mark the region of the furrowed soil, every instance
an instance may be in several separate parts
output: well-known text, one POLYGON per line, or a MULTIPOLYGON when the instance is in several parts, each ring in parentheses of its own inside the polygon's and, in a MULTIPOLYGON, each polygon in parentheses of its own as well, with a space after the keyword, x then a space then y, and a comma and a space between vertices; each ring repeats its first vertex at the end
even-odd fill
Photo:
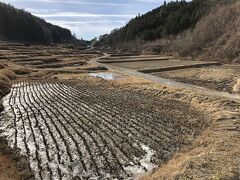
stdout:
POLYGON ((20 148, 22 153, 30 158, 30 168, 37 172, 35 176, 38 179, 51 179, 55 178, 59 179, 86 178, 115 179, 125 179, 129 177, 134 177, 148 171, 170 159, 172 155, 184 145, 189 143, 189 139, 195 138, 208 124, 203 121, 204 117, 202 114, 187 104, 172 100, 153 98, 147 97, 140 92, 134 92, 134 90, 126 90, 114 87, 109 83, 104 81, 95 83, 91 80, 80 79, 76 82, 23 82, 15 83, 12 87, 11 93, 4 98, 5 112, 4 110, 1 122, 2 135, 5 135, 11 146, 20 148))

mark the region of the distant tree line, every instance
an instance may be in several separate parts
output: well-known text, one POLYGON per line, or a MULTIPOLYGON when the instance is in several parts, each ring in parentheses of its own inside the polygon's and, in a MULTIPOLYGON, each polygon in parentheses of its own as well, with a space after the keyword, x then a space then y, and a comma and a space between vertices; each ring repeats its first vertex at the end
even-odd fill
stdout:
POLYGON ((3 3, 0 2, 0 39, 19 41, 27 42, 44 43, 56 43, 68 41, 72 41, 75 39, 72 35, 70 31, 70 30, 53 25, 49 23, 48 23, 42 19, 32 15, 24 10, 20 9, 17 9, 10 5, 3 3))
POLYGON ((108 35, 104 35, 99 38, 99 44, 104 45, 112 45, 124 42, 133 41, 131 40, 141 39, 146 41, 150 41, 162 38, 171 35, 175 35, 182 32, 187 29, 193 28, 203 15, 208 11, 209 7, 209 0, 195 0, 188 2, 183 0, 179 1, 173 1, 166 4, 166 0, 163 5, 143 15, 139 15, 134 18, 128 22, 125 26, 119 29, 114 30, 108 35))

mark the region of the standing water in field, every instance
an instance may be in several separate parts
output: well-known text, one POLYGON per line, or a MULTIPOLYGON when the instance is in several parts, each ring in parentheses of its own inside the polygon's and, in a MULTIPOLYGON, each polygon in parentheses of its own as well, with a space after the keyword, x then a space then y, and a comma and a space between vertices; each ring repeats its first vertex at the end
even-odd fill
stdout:
POLYGON ((90 73, 89 76, 93 77, 97 77, 107 80, 117 80, 123 77, 119 76, 121 75, 111 73, 103 72, 99 73, 90 73))

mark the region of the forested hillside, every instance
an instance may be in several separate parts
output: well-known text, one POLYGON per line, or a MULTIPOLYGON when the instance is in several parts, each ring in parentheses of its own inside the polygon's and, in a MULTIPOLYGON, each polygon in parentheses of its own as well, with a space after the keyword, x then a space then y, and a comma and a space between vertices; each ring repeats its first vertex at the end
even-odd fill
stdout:
POLYGON ((150 41, 161 38, 171 35, 175 35, 184 31, 189 28, 193 28, 202 16, 204 14, 209 10, 209 5, 208 1, 204 0, 194 0, 190 2, 187 2, 184 0, 180 1, 167 3, 166 2, 161 6, 145 14, 140 16, 140 15, 133 19, 124 27, 113 31, 110 35, 104 36, 100 39, 101 43, 112 45, 110 44, 115 44, 123 42, 127 42, 138 38, 146 41, 150 41))
POLYGON ((59 27, 46 22, 42 19, 32 15, 29 13, 23 10, 14 8, 13 6, 5 4, 0 2, 0 39, 6 40, 10 40, 26 42, 45 43, 52 43, 50 42, 56 43, 69 41, 73 41, 75 39, 72 35, 70 31, 70 30, 59 27))

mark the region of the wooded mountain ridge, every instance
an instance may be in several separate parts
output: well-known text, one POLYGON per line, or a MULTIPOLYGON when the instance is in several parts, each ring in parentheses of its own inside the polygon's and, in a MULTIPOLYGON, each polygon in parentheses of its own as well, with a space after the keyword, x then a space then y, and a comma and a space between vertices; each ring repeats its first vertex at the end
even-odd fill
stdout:
POLYGON ((8 4, 0 2, 0 39, 5 40, 18 41, 22 42, 45 43, 51 43, 70 42, 74 41, 75 37, 71 34, 70 30, 54 25, 53 25, 38 17, 34 16, 30 13, 24 10, 16 8, 8 4))

